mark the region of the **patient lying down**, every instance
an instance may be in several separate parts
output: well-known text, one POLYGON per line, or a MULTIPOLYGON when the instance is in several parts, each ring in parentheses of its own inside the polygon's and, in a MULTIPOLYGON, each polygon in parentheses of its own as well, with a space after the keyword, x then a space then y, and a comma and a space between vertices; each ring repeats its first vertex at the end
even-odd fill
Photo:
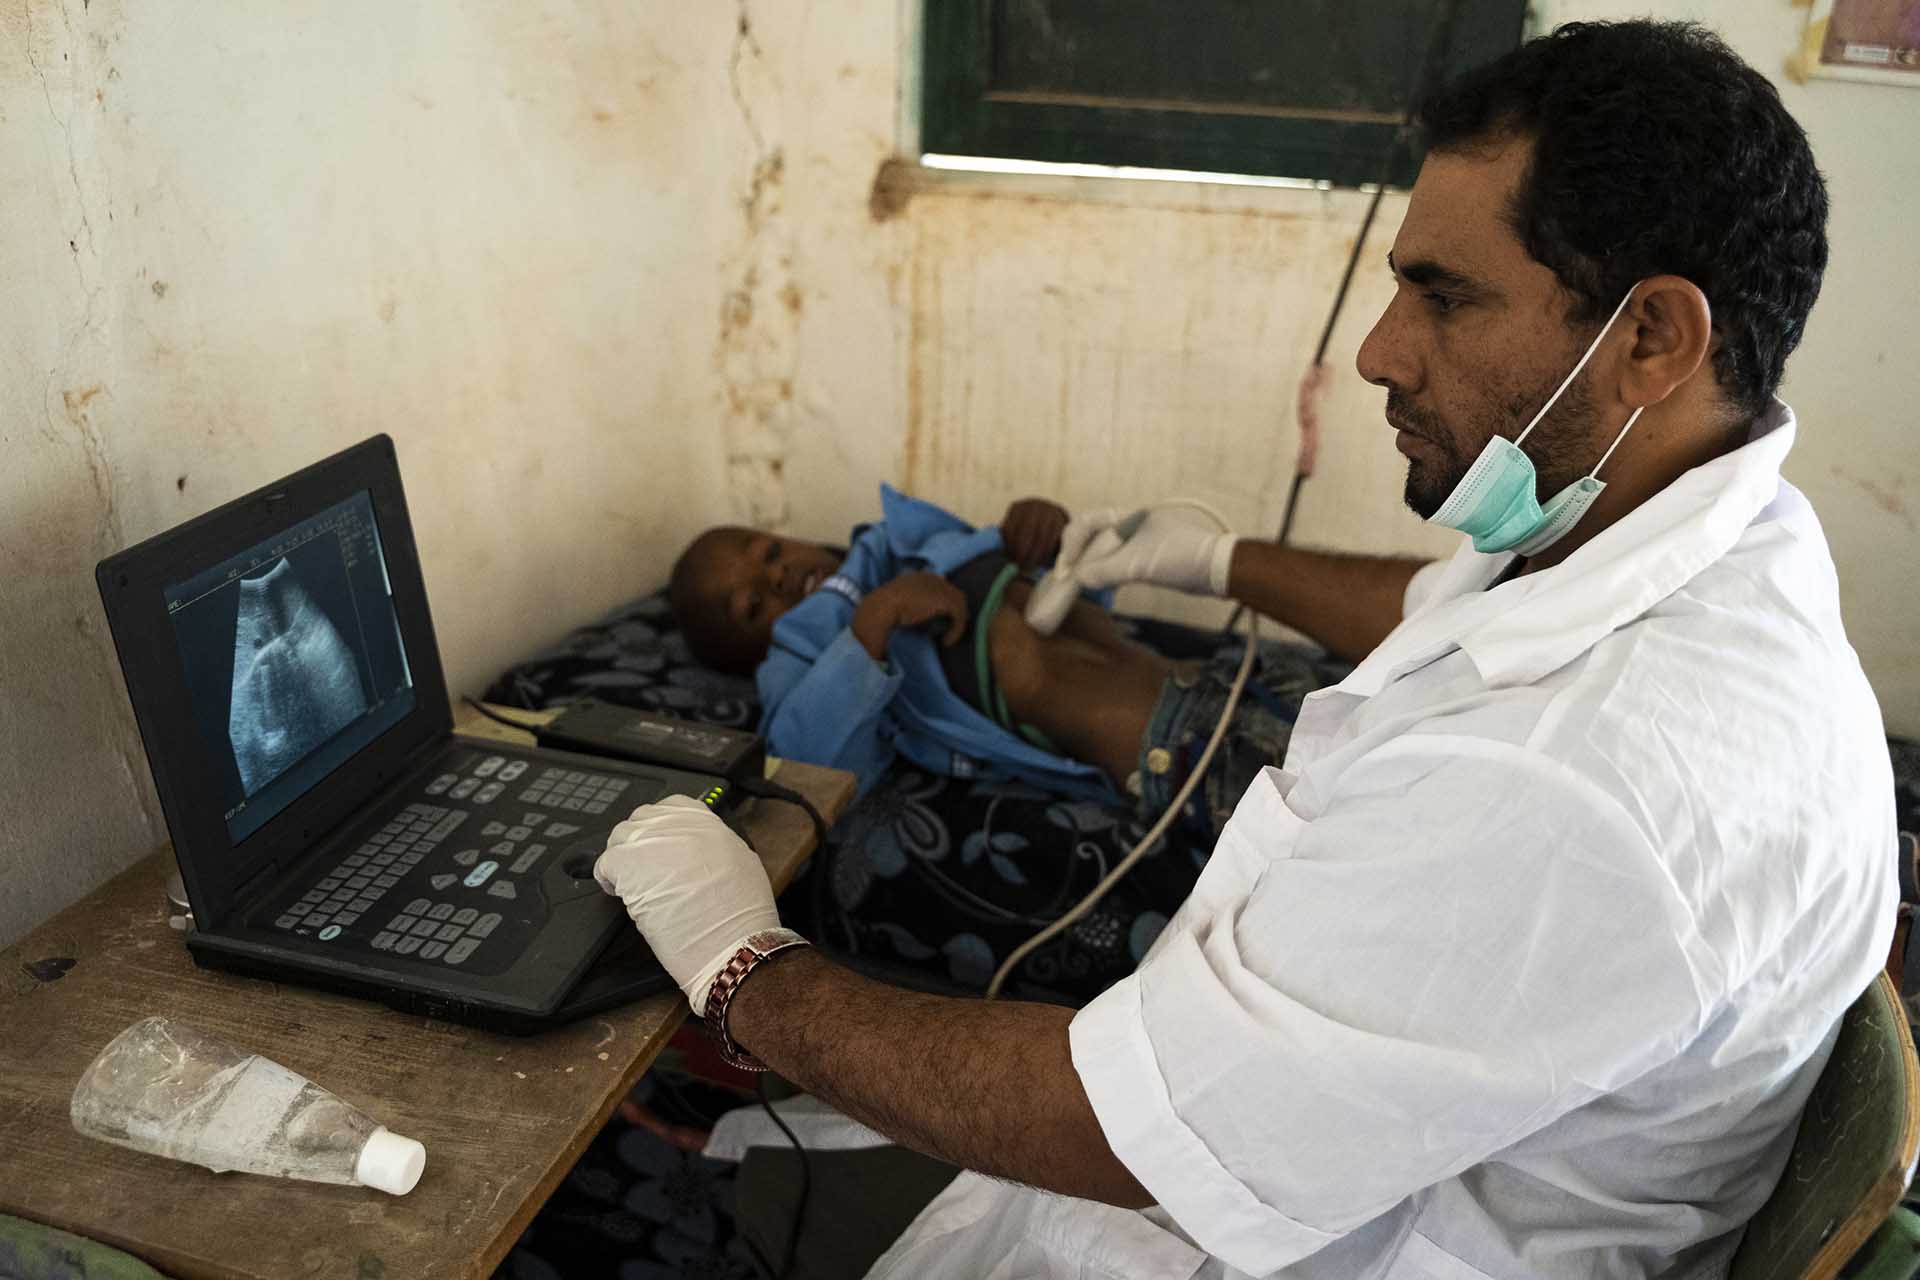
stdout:
MULTIPOLYGON (((1068 517, 1062 507, 1040 498, 1015 502, 999 526, 976 529, 937 507, 882 486, 882 520, 856 527, 846 551, 766 532, 723 525, 700 534, 676 561, 669 600, 695 659, 718 669, 754 674, 763 706, 762 730, 776 755, 853 770, 865 791, 899 754, 925 769, 958 777, 1015 777, 1064 794, 1106 799, 1127 793, 1149 818, 1162 811, 1209 737, 1225 701, 1231 666, 1174 663, 1124 636, 1102 601, 1082 597, 1055 635, 1042 636, 1024 621, 1032 571, 1051 561, 1068 517)), ((1190 808, 1195 823, 1217 830, 1258 768, 1281 761, 1290 724, 1261 706, 1243 702, 1190 808)))

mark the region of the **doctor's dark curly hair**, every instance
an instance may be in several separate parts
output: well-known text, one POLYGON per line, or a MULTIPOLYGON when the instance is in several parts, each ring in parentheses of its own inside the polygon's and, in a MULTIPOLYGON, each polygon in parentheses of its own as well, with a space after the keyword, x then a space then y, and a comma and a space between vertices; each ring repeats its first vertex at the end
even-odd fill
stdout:
POLYGON ((1718 341, 1713 368, 1727 399, 1747 417, 1761 412, 1780 381, 1786 358, 1800 340, 1827 262, 1827 193, 1804 134, 1769 83, 1709 31, 1689 23, 1630 21, 1568 24, 1439 89, 1423 103, 1419 118, 1430 150, 1468 150, 1513 134, 1533 141, 1531 164, 1510 208, 1511 225, 1532 257, 1550 269, 1574 298, 1573 322, 1598 326, 1637 280, 1656 274, 1676 274, 1699 286, 1709 302, 1718 341))

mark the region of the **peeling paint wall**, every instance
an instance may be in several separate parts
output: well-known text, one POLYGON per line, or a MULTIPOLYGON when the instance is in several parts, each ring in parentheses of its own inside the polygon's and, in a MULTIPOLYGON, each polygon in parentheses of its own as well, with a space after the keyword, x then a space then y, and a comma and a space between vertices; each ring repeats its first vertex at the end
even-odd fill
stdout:
POLYGON ((0 946, 156 846, 165 836, 91 577, 96 559, 377 431, 396 438, 450 685, 466 691, 594 613, 660 583, 687 530, 728 513, 713 325, 746 237, 736 218, 749 134, 728 93, 734 15, 711 6, 375 4, 138 7, 119 0, 0 0, 0 290, 0 448, 0 688, 0 946))
MULTIPOLYGON (((983 521, 1036 491, 1080 507, 1186 494, 1213 501, 1244 531, 1276 528, 1295 459, 1294 395, 1365 204, 1356 194, 1040 181, 922 189, 894 165, 906 1, 654 6, 547 0, 517 6, 345 3, 143 9, 120 0, 0 0, 0 289, 0 447, 0 680, 9 695, 0 734, 0 945, 153 847, 163 834, 90 577, 97 558, 378 430, 397 438, 451 684, 463 690, 612 602, 658 584, 690 530, 718 520, 754 521, 828 539, 874 513, 877 483, 900 483, 983 521)), ((1894 728, 1920 733, 1909 565, 1920 559, 1920 469, 1906 443, 1920 298, 1903 200, 1920 185, 1920 151, 1884 142, 1920 134, 1920 93, 1827 82, 1782 91, 1811 134, 1835 196, 1833 271, 1785 390, 1806 424, 1790 470, 1828 524, 1851 632, 1894 728)), ((1389 198, 1333 346, 1319 474, 1304 490, 1295 537, 1311 546, 1442 554, 1452 543, 1399 508, 1401 461, 1351 360, 1390 286, 1378 263, 1405 205, 1389 198)), ((1719 27, 1770 74, 1794 44, 1800 9, 1700 0, 1680 8, 1719 27)), ((1545 20, 1626 14, 1620 0, 1550 0, 1545 20)), ((1131 606, 1208 613, 1177 599, 1133 595, 1131 606)))
MULTIPOLYGON (((779 148, 785 167, 782 239, 801 248, 787 280, 806 298, 804 330, 777 308, 756 307, 753 322, 796 342, 783 494, 764 505, 788 510, 793 531, 829 539, 874 512, 877 481, 896 482, 980 520, 995 519, 1014 497, 1045 492, 1075 506, 1135 503, 1177 493, 1209 499, 1247 532, 1277 529, 1297 447, 1293 400, 1365 205, 1360 195, 1149 184, 993 181, 924 191, 884 162, 902 64, 898 15, 840 0, 755 8, 757 41, 746 62, 779 101, 759 108, 764 146, 779 148)), ((1783 389, 1804 427, 1786 472, 1815 502, 1832 540, 1850 633, 1894 730, 1920 734, 1920 663, 1912 658, 1916 612, 1910 566, 1920 559, 1920 467, 1911 448, 1912 392, 1897 375, 1920 357, 1920 292, 1906 285, 1920 270, 1905 204, 1920 187, 1920 149, 1888 141, 1920 136, 1920 92, 1829 81, 1788 85, 1780 73, 1805 11, 1789 5, 1699 0, 1663 6, 1662 15, 1704 20, 1776 83, 1809 133, 1834 195, 1833 260, 1825 292, 1783 389)), ((1303 491, 1294 534, 1301 544, 1359 551, 1446 554, 1453 537, 1418 523, 1397 501, 1404 466, 1381 419, 1382 393, 1359 382, 1353 355, 1391 291, 1381 259, 1404 211, 1404 199, 1388 198, 1332 345, 1318 473, 1303 491)), ((1541 23, 1639 15, 1619 0, 1557 0, 1537 6, 1541 23)), ((1179 597, 1130 590, 1122 604, 1199 618, 1220 612, 1179 597)))

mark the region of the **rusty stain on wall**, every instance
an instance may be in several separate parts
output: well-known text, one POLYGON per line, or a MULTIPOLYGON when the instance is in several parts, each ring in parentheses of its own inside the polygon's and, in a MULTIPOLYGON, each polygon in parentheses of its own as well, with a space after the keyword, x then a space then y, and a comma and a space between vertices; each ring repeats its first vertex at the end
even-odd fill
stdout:
POLYGON ((778 113, 755 109, 762 97, 778 98, 746 4, 741 0, 728 67, 728 87, 753 151, 740 201, 741 237, 738 249, 727 256, 722 269, 733 281, 720 298, 715 353, 728 488, 737 515, 752 526, 777 527, 789 517, 785 458, 792 439, 792 400, 799 356, 799 327, 804 308, 804 293, 795 277, 796 242, 781 201, 786 174, 785 151, 762 127, 762 118, 779 119, 778 113))
POLYGON ((1901 520, 1909 530, 1920 530, 1903 494, 1906 479, 1901 472, 1889 472, 1886 484, 1857 475, 1836 464, 1831 467, 1832 473, 1859 488, 1874 505, 1884 512, 1901 520))
POLYGON ((906 161, 896 156, 888 156, 877 168, 868 201, 869 215, 873 223, 885 223, 905 212, 911 197, 910 169, 906 161))

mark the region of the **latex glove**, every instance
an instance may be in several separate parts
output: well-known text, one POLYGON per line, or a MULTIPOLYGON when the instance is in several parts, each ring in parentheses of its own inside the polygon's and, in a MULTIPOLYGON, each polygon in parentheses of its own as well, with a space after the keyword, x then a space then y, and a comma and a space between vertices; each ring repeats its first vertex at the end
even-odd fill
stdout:
POLYGON ((1232 553, 1238 535, 1208 531, 1171 512, 1155 511, 1116 549, 1104 554, 1085 554, 1100 533, 1124 522, 1133 512, 1110 508, 1075 516, 1063 533, 1058 564, 1069 566, 1082 587, 1093 590, 1131 582, 1151 583, 1194 594, 1224 596, 1227 592, 1232 553))
POLYGON ((704 804, 687 796, 675 796, 638 808, 611 832, 606 849, 594 865, 594 877, 605 891, 622 899, 628 914, 659 961, 685 993, 696 1015, 703 1013, 713 980, 749 935, 780 926, 771 887, 759 857, 704 804))

